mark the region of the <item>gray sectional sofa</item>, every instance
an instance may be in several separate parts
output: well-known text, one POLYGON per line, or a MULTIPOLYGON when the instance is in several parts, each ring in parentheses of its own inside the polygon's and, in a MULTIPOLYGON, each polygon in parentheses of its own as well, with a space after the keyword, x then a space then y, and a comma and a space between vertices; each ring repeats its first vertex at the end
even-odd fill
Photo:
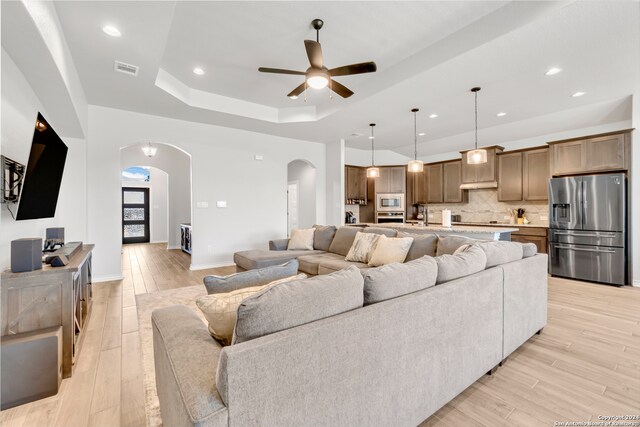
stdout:
MULTIPOLYGON (((429 276, 405 274, 414 268, 405 262, 404 274, 393 276, 394 265, 363 271, 364 285, 348 282, 344 286, 362 286, 365 294, 358 308, 225 347, 211 338, 206 326, 189 307, 175 306, 155 311, 152 316, 157 388, 165 426, 389 426, 416 426, 505 359, 516 349, 547 324, 547 255, 539 254, 509 262, 490 249, 484 249, 489 268, 448 281, 429 265, 446 266, 447 258, 419 258, 413 265, 421 262, 431 269, 429 276), (371 292, 384 296, 395 287, 410 293, 373 303, 371 292), (417 280, 430 281, 429 285, 417 291, 412 286, 417 280), (367 280, 377 280, 377 288, 367 294, 367 280)), ((295 301, 303 307, 330 303, 324 298, 295 301)), ((306 280, 329 280, 344 274, 339 272, 306 280)), ((310 282, 302 287, 311 293, 315 287, 310 282)), ((322 272, 322 260, 317 268, 322 272)))

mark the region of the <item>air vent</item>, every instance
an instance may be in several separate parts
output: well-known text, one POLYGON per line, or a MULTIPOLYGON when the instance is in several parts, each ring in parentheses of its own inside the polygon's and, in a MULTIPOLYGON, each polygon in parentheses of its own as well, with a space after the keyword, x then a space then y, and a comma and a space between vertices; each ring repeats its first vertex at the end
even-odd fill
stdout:
POLYGON ((134 76, 137 76, 140 67, 133 65, 118 61, 116 59, 114 67, 115 71, 134 76))

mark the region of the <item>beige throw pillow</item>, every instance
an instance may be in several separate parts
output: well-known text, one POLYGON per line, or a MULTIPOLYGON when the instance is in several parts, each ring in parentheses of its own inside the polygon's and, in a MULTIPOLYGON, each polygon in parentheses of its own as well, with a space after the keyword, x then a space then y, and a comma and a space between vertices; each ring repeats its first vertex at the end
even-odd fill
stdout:
POLYGON ((370 260, 368 264, 375 267, 396 262, 400 263, 404 262, 413 242, 413 237, 397 238, 389 238, 383 235, 382 234, 379 238, 370 260))
POLYGON ((379 239, 381 235, 370 233, 358 232, 345 259, 347 261, 368 263, 379 239))
POLYGON ((237 318, 237 309, 244 299, 259 292, 264 289, 282 283, 307 278, 306 274, 298 274, 298 275, 276 280, 265 285, 249 287, 236 290, 226 293, 213 294, 200 297, 196 300, 196 304, 203 313, 209 324, 208 328, 211 335, 218 341, 224 345, 230 345, 237 318))
POLYGON ((310 229, 293 229, 291 232, 291 236, 288 245, 287 250, 313 250, 315 227, 310 229))

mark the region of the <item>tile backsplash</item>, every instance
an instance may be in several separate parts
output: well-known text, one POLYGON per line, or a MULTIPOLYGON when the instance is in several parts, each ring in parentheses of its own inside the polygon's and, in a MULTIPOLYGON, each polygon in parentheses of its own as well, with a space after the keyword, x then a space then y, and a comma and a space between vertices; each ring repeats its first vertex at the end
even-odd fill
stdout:
POLYGON ((511 209, 523 208, 525 211, 525 217, 534 225, 548 226, 548 202, 544 201, 536 202, 499 202, 497 198, 497 189, 480 189, 476 190, 469 190, 468 204, 429 204, 429 223, 440 223, 442 218, 441 211, 446 208, 452 211, 453 215, 460 214, 462 222, 483 222, 496 221, 500 223, 508 223, 509 219, 504 218, 509 215, 508 210, 511 209))

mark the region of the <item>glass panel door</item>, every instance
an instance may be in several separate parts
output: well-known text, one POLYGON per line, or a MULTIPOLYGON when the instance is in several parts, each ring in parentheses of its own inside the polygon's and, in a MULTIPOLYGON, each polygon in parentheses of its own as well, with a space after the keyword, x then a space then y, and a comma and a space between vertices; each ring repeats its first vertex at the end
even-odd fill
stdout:
POLYGON ((122 240, 123 244, 130 243, 146 243, 150 241, 149 224, 149 188, 122 187, 122 240))

